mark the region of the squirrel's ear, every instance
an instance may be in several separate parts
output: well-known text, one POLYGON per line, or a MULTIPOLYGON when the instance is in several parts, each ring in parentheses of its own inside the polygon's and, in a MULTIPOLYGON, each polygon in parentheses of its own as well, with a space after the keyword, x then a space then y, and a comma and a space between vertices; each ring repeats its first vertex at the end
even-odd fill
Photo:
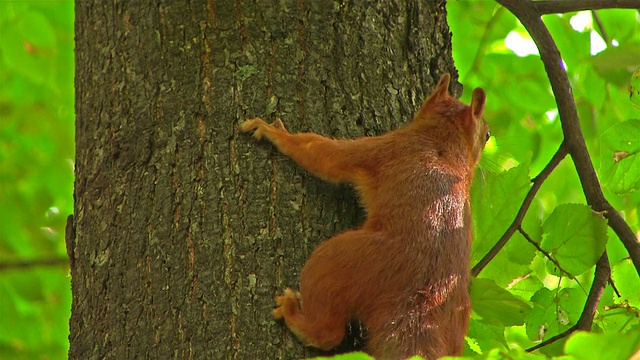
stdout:
POLYGON ((450 75, 447 73, 443 74, 432 93, 429 95, 422 105, 420 110, 418 114, 425 115, 435 102, 436 102, 440 99, 445 98, 449 96, 448 90, 450 79, 450 75))
POLYGON ((481 88, 475 88, 472 94, 471 108, 472 114, 475 118, 481 118, 483 114, 485 106, 486 99, 486 95, 485 91, 481 88))
POLYGON ((443 74, 431 96, 432 97, 440 97, 448 95, 448 89, 450 81, 450 77, 449 73, 444 73, 446 74, 443 74))

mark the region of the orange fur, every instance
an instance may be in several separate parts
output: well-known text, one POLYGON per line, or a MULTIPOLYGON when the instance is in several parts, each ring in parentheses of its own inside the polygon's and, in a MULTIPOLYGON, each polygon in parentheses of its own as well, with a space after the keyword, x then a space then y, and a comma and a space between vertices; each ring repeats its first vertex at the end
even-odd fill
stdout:
POLYGON ((410 124, 381 136, 344 140, 329 139, 313 133, 290 134, 279 119, 271 125, 258 118, 241 123, 242 132, 254 131, 256 139, 265 138, 307 170, 329 181, 352 183, 358 191, 368 217, 360 229, 343 232, 321 243, 311 255, 302 270, 299 295, 289 289, 276 299, 277 308, 273 312, 275 319, 283 319, 292 332, 306 344, 325 350, 338 346, 344 336, 346 324, 356 317, 368 328, 367 348, 371 354, 382 359, 396 359, 419 355, 429 359, 461 353, 470 310, 468 291, 471 230, 469 191, 474 170, 488 135, 488 127, 482 118, 486 96, 482 89, 475 89, 471 105, 465 105, 449 95, 448 88, 450 77, 445 73, 410 124))

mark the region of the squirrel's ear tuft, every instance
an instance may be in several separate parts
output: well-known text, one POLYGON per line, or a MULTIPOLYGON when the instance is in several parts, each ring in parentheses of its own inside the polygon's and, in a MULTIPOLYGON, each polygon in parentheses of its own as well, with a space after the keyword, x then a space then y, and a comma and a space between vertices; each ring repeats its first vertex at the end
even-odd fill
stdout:
POLYGON ((486 99, 486 95, 485 91, 481 88, 475 88, 472 95, 471 107, 472 113, 475 118, 481 118, 483 114, 485 106, 486 99))
POLYGON ((419 119, 426 115, 434 106, 442 100, 450 98, 449 91, 449 82, 451 79, 450 73, 444 73, 433 91, 422 104, 419 111, 413 119, 419 119))
POLYGON ((437 84, 435 89, 432 94, 433 97, 440 97, 448 95, 448 89, 450 81, 450 77, 449 73, 444 73, 441 77, 438 83, 437 84))
POLYGON ((432 93, 429 95, 422 105, 420 110, 414 119, 425 115, 440 99, 448 98, 450 96, 448 90, 449 85, 450 81, 450 75, 447 73, 443 74, 432 93))

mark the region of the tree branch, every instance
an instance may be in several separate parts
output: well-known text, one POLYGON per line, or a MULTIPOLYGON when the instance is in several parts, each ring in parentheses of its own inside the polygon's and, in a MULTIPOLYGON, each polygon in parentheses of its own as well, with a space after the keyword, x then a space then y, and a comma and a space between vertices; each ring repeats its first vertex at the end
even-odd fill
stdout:
POLYGON ((50 258, 22 260, 2 262, 0 262, 0 271, 8 270, 13 269, 21 269, 37 267, 46 266, 60 266, 69 264, 69 259, 65 257, 53 257, 55 258, 50 258))
POLYGON ((540 187, 560 162, 568 154, 563 142, 559 148, 546 166, 532 181, 532 186, 525 198, 516 216, 511 224, 499 240, 492 248, 471 270, 472 276, 477 276, 505 245, 520 226, 525 215, 540 187))
POLYGON ((575 11, 592 10, 615 8, 622 8, 635 9, 640 8, 640 1, 636 0, 564 0, 560 1, 556 0, 543 0, 539 1, 533 1, 531 6, 535 12, 540 15, 556 13, 577 12, 575 11))
MULTIPOLYGON (((640 275, 640 244, 632 230, 622 217, 605 198, 589 155, 581 129, 576 107, 568 77, 563 67, 560 53, 551 35, 540 17, 541 13, 535 9, 536 3, 524 0, 495 0, 511 11, 520 21, 527 30, 537 46, 555 96, 562 126, 565 145, 574 162, 587 202, 594 211, 602 213, 609 220, 608 224, 616 233, 626 248, 639 275, 640 275)), ((598 1, 611 4, 611 1, 598 1)), ((584 3, 591 3, 591 1, 584 1, 584 3)))
POLYGON ((601 298, 603 291, 607 284, 611 274, 611 270, 608 258, 607 252, 605 251, 596 264, 596 269, 593 282, 590 290, 581 316, 576 325, 577 325, 578 330, 590 331, 593 320, 597 311, 597 306, 601 298))

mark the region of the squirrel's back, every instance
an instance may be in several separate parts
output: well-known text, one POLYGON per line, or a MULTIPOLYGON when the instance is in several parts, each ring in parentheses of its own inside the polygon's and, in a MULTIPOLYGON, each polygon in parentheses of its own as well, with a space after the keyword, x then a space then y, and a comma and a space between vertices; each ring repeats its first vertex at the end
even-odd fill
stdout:
POLYGON ((398 301, 394 305, 369 314, 367 319, 363 319, 369 328, 369 347, 374 355, 382 359, 416 355, 432 358, 461 353, 470 311, 470 302, 467 288, 470 276, 469 258, 471 237, 471 218, 469 192, 474 170, 488 136, 488 127, 482 118, 485 96, 481 88, 474 91, 472 104, 468 106, 449 96, 441 81, 432 96, 427 100, 411 123, 396 131, 379 137, 380 145, 373 156, 379 164, 374 176, 375 189, 365 201, 368 214, 365 226, 386 233, 395 249, 384 248, 380 251, 390 251, 382 264, 394 270, 398 301))

